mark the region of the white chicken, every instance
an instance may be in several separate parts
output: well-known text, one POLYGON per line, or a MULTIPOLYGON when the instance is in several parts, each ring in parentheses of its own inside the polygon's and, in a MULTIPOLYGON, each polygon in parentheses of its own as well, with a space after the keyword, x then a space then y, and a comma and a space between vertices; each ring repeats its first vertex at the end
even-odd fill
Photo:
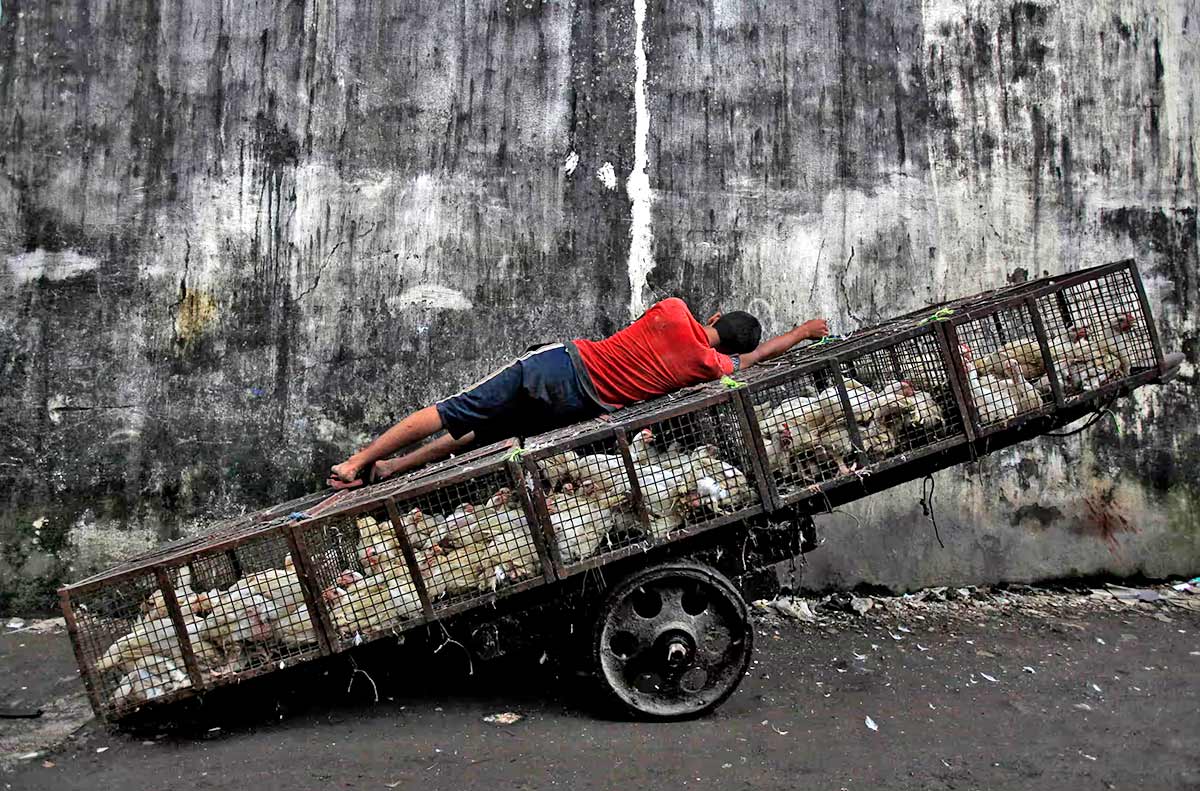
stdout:
POLYGON ((1005 367, 1007 376, 1003 378, 989 374, 980 375, 974 367, 970 348, 963 343, 960 348, 968 381, 968 387, 976 408, 981 425, 991 425, 1012 419, 1023 413, 1041 408, 1041 398, 1036 388, 1024 378, 1020 363, 1015 360, 1008 360, 1005 367))
MULTIPOLYGON (((175 596, 183 616, 204 616, 210 608, 209 594, 205 592, 194 592, 192 586, 191 567, 184 565, 177 570, 173 584, 175 596)), ((142 605, 143 620, 151 620, 168 617, 169 613, 162 590, 156 589, 153 593, 142 605)))
MULTIPOLYGON (((132 631, 115 641, 95 662, 94 668, 98 673, 114 669, 131 670, 133 665, 141 658, 152 655, 167 656, 182 665, 182 652, 177 639, 173 622, 168 618, 138 622, 132 631)), ((188 638, 197 661, 203 667, 213 666, 221 661, 222 657, 216 646, 202 637, 200 625, 205 622, 190 619, 185 621, 188 638)))
POLYGON ((424 550, 440 544, 449 538, 449 520, 436 514, 427 514, 419 508, 414 508, 400 516, 400 522, 403 527, 411 545, 414 550, 424 550))
POLYGON ((169 658, 151 654, 140 658, 134 662, 132 668, 120 681, 110 698, 110 703, 115 706, 129 706, 138 705, 164 696, 178 689, 190 686, 190 681, 187 675, 176 662, 169 658))
POLYGON ((501 585, 526 579, 533 577, 541 572, 541 563, 536 544, 528 526, 493 536, 492 543, 488 546, 482 562, 478 583, 479 590, 494 590, 501 585))
POLYGON ((368 575, 374 574, 379 567, 395 562, 400 558, 401 554, 394 527, 390 520, 378 520, 372 515, 362 515, 355 520, 359 533, 359 539, 357 547, 357 556, 362 569, 368 575))
POLYGON ((310 612, 305 604, 301 604, 297 609, 281 617, 275 624, 274 634, 277 640, 284 645, 293 649, 302 649, 310 646, 318 642, 317 634, 313 627, 310 612))
POLYGON ((287 611, 267 598, 257 594, 248 593, 237 597, 223 596, 215 603, 212 611, 204 620, 200 630, 200 636, 221 648, 231 643, 246 641, 267 641, 273 638, 273 623, 287 611))
POLYGON ((216 599, 210 602, 210 609, 214 610, 227 601, 240 601, 252 596, 258 596, 271 602, 275 611, 281 613, 292 611, 304 602, 303 587, 295 571, 290 554, 284 558, 284 569, 269 569, 246 576, 238 580, 229 588, 216 594, 216 599))
MULTIPOLYGON (((344 595, 335 596, 330 609, 331 620, 341 634, 347 636, 360 632, 374 631, 400 620, 408 619, 421 614, 423 610, 418 593, 406 563, 396 562, 380 568, 378 573, 344 589, 344 595)), ((435 551, 420 556, 420 570, 430 599, 438 597, 445 591, 441 575, 442 571, 437 562, 443 556, 435 551)))
POLYGON ((560 557, 565 562, 574 562, 590 556, 599 548, 615 521, 612 508, 625 498, 608 494, 590 481, 586 481, 577 488, 567 488, 547 500, 547 508, 560 557))

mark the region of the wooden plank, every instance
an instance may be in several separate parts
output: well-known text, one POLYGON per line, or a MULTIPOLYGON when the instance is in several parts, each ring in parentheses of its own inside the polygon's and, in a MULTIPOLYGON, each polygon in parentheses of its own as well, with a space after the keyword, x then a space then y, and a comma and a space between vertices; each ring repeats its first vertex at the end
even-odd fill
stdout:
POLYGON ((71 604, 69 591, 61 588, 58 593, 65 624, 78 667, 78 671, 94 713, 101 719, 107 719, 107 709, 101 699, 95 678, 92 663, 85 655, 79 635, 78 625, 71 604))
POLYGON ((321 617, 320 592, 314 585, 315 577, 312 572, 310 559, 302 549, 299 539, 296 534, 296 528, 292 526, 284 529, 295 573, 301 586, 307 610, 322 653, 326 655, 333 653, 332 641, 325 622, 321 617))
POLYGON ((160 565, 155 567, 154 574, 161 591, 171 621, 175 630, 182 657, 190 680, 193 691, 201 691, 204 687, 204 679, 200 671, 193 650, 190 637, 187 630, 172 582, 164 567, 160 565))
POLYGON ((518 461, 510 459, 507 463, 514 483, 514 490, 520 498, 528 526, 537 551, 542 570, 542 575, 545 582, 552 582, 556 580, 552 558, 547 548, 545 529, 541 523, 538 512, 534 505, 529 489, 526 485, 526 479, 527 471, 518 461))
POLYGON ((1042 359, 1055 404, 1058 408, 1062 408, 1066 403, 1062 386, 1049 344, 1049 340, 1037 301, 1030 296, 1026 301, 1026 306, 1032 321, 1036 337, 1038 341, 1042 359))
POLYGON ((433 608, 417 558, 402 523, 400 514, 394 498, 388 498, 385 502, 386 509, 395 535, 404 558, 424 613, 428 617, 433 618, 433 608))

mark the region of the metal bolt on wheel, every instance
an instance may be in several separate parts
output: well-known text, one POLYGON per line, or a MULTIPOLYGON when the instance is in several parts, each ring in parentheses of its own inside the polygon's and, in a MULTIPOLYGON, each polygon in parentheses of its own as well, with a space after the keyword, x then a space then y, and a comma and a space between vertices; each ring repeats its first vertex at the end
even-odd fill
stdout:
POLYGON ((711 568, 691 563, 671 563, 641 571, 618 585, 606 598, 597 620, 592 647, 597 673, 607 694, 628 711, 658 720, 697 716, 715 709, 737 688, 750 662, 753 632, 746 603, 729 580, 711 568))

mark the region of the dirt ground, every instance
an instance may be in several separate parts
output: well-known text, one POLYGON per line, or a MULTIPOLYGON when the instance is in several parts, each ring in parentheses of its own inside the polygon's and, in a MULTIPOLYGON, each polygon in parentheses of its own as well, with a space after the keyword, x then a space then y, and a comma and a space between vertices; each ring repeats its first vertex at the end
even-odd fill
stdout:
MULTIPOLYGON (((760 615, 754 665, 738 691, 717 713, 700 720, 669 725, 600 718, 585 702, 582 679, 525 656, 472 667, 451 646, 430 660, 387 646, 356 657, 360 674, 341 657, 278 681, 247 684, 179 715, 186 724, 151 723, 132 732, 108 730, 93 721, 39 756, 10 762, 0 781, 5 789, 379 789, 616 788, 1029 789, 1200 789, 1200 613, 1190 609, 1088 596, 980 594, 983 603, 953 605, 898 599, 879 601, 865 616, 818 609, 815 623, 760 615), (508 710, 523 716, 515 725, 488 724, 483 717, 508 710)), ((26 701, 61 699, 73 663, 64 634, 0 636, 3 690, 9 705, 23 690, 26 701)), ((37 721, 0 721, 9 748, 14 734, 37 721)))

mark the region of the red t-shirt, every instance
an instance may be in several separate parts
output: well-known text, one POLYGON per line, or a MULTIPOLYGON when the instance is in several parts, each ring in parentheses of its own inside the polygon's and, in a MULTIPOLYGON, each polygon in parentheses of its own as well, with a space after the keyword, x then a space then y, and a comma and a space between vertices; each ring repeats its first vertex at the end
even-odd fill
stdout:
POLYGON ((711 348, 702 325, 694 319, 685 303, 680 298, 668 298, 656 304, 632 324, 606 339, 599 341, 577 339, 574 343, 600 399, 613 406, 624 406, 733 373, 733 359, 711 348))

